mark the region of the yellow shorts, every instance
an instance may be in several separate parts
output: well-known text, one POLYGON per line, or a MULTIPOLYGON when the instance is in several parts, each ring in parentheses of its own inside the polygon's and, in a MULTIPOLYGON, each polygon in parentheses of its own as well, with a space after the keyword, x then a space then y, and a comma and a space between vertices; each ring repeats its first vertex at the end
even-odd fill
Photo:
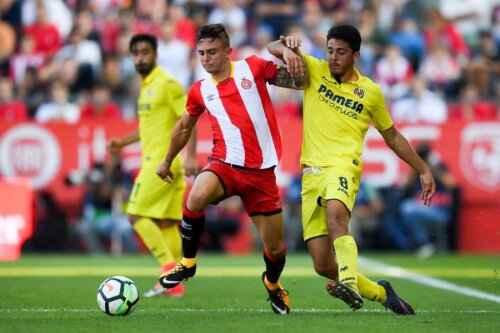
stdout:
POLYGON ((305 241, 311 238, 329 234, 326 218, 326 201, 335 199, 340 201, 351 211, 354 205, 355 200, 359 187, 359 183, 361 175, 361 170, 358 166, 352 165, 343 165, 341 166, 317 167, 307 167, 303 169, 302 186, 302 213, 303 235, 305 241))
POLYGON ((182 172, 176 173, 173 182, 169 184, 159 178, 156 173, 156 169, 152 167, 146 167, 141 169, 134 183, 129 199, 127 207, 127 213, 133 215, 158 219, 167 219, 182 220, 182 209, 184 194, 186 188, 185 177, 182 172))

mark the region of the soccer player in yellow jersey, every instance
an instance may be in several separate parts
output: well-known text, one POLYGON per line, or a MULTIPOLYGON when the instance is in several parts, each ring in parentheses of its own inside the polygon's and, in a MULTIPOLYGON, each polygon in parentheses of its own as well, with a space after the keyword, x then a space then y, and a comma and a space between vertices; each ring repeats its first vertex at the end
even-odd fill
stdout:
MULTIPOLYGON (((183 161, 180 155, 172 162, 172 170, 176 176, 173 184, 168 184, 159 179, 156 173, 156 167, 163 159, 168 147, 173 129, 177 121, 184 112, 187 97, 181 85, 173 78, 167 74, 156 64, 157 54, 157 40, 155 36, 147 34, 140 34, 132 37, 129 46, 136 70, 142 78, 142 86, 138 104, 139 129, 127 136, 119 139, 112 139, 108 144, 108 152, 117 153, 124 147, 135 142, 140 141, 142 153, 142 165, 131 192, 127 208, 130 221, 146 246, 162 266, 161 274, 175 267, 181 256, 181 242, 178 224, 182 217, 182 205, 186 186, 185 175, 190 176, 196 172, 196 132, 192 135, 188 149, 188 156, 183 171, 183 161)), ((184 288, 181 283, 175 288, 167 290, 158 284, 144 294, 148 297, 163 295, 170 296, 183 296, 184 288)))
POLYGON ((304 91, 303 110, 304 132, 300 163, 303 169, 302 192, 303 233, 317 273, 332 280, 325 285, 329 294, 342 300, 355 310, 363 307, 363 298, 381 302, 386 308, 403 315, 415 314, 414 308, 397 296, 388 281, 382 279, 376 283, 358 273, 357 262, 358 253, 355 239, 348 233, 348 224, 359 186, 362 170, 361 157, 364 137, 371 122, 380 133, 388 146, 403 160, 418 172, 423 190, 422 201, 428 206, 435 191, 435 184, 428 165, 418 156, 394 125, 387 109, 379 85, 359 73, 354 66, 360 55, 361 35, 355 27, 348 25, 339 25, 331 28, 327 35, 327 60, 320 60, 300 52, 300 39, 294 36, 284 36, 268 45, 268 50, 274 55, 284 60, 291 75, 304 74, 303 81, 309 83, 304 91))

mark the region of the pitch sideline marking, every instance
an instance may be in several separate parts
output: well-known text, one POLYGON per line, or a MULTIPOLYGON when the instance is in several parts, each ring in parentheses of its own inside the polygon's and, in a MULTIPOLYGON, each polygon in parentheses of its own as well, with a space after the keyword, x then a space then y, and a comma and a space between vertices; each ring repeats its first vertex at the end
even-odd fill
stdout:
POLYGON ((360 266, 376 271, 380 274, 401 278, 417 283, 440 289, 445 290, 464 295, 500 303, 500 296, 488 293, 475 289, 458 285, 450 282, 435 278, 419 273, 415 273, 399 267, 389 265, 359 256, 358 260, 360 266))

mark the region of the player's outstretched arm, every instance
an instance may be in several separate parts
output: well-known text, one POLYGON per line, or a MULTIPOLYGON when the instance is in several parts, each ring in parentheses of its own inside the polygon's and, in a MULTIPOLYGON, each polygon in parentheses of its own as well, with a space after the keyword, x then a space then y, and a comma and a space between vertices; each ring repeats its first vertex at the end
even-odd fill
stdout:
POLYGON ((422 187, 422 200, 425 205, 430 205, 434 194, 436 186, 430 168, 425 161, 420 158, 410 145, 404 136, 393 126, 387 130, 379 131, 387 145, 404 161, 411 166, 414 170, 420 174, 420 179, 422 187))
POLYGON ((190 138, 199 116, 191 116, 185 112, 181 117, 177 123, 173 130, 171 139, 168 150, 164 159, 157 169, 157 173, 159 177, 169 183, 171 183, 174 177, 174 176, 170 168, 173 160, 186 145, 190 138))
POLYGON ((119 153, 122 148, 128 145, 139 141, 140 139, 138 130, 134 131, 128 135, 122 138, 114 138, 107 142, 106 148, 109 153, 111 154, 115 153, 119 153))

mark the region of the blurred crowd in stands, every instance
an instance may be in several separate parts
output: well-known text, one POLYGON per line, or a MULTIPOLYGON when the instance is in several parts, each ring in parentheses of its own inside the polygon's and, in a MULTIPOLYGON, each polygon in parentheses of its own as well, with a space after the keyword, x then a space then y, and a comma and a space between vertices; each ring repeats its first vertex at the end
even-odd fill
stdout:
MULTIPOLYGON (((57 120, 73 123, 81 119, 105 117, 135 119, 135 100, 139 85, 128 50, 128 42, 133 34, 145 32, 153 33, 159 37, 158 64, 179 80, 186 89, 204 73, 196 59, 195 44, 197 27, 205 23, 223 22, 229 30, 235 59, 255 54, 272 59, 265 49, 266 44, 281 34, 294 34, 303 37, 302 50, 320 58, 325 56, 325 33, 334 24, 351 23, 360 29, 363 39, 359 69, 381 85, 395 121, 441 123, 451 118, 489 120, 499 118, 500 84, 500 1, 494 0, 274 0, 0 0, 0 120, 10 121, 32 119, 42 123, 57 120)), ((279 116, 301 117, 301 94, 290 90, 274 89, 273 96, 279 116)))
MULTIPOLYGON (((450 119, 477 120, 500 120, 500 0, 224 0, 0 0, 0 121, 35 121, 41 123, 56 121, 75 123, 81 120, 107 118, 130 120, 136 119, 136 100, 141 85, 127 48, 131 36, 138 33, 154 33, 159 39, 158 64, 177 79, 187 90, 191 83, 205 75, 195 53, 197 28, 204 23, 224 23, 230 35, 234 59, 240 59, 253 54, 280 62, 267 52, 266 44, 282 35, 297 34, 303 39, 302 50, 319 58, 325 58, 326 31, 334 24, 353 24, 359 28, 363 39, 358 69, 381 85, 388 106, 395 122, 443 123, 450 119)), ((401 199, 414 197, 409 185, 398 198, 398 206, 391 205, 396 191, 382 192, 362 185, 358 205, 353 215, 353 233, 357 233, 362 247, 375 248, 373 234, 389 237, 380 231, 382 223, 371 221, 370 216, 385 216, 383 220, 391 222, 391 213, 411 227, 416 208, 409 203, 399 205, 401 199), (387 207, 406 207, 394 213, 387 207)), ((278 118, 281 122, 292 117, 301 117, 302 92, 270 87, 278 118)), ((429 252, 429 240, 413 229, 410 241, 394 236, 391 245, 401 249, 420 249, 422 256, 429 252)), ((291 220, 300 213, 300 178, 297 184, 291 184, 286 200, 291 204, 284 209, 291 220)), ((288 232, 291 248, 303 246, 299 229, 288 232)), ((234 207, 231 207, 226 227, 228 234, 236 232, 234 207)), ((76 232, 89 228, 84 219, 97 212, 88 210, 76 232)), ((216 240, 210 239, 211 248, 221 247, 216 240)), ((445 246, 453 249, 453 239, 445 246)), ((454 217, 446 216, 442 220, 450 221, 454 217)), ((443 183, 453 191, 453 184, 443 183)), ((445 247, 441 240, 437 247, 445 247)))

